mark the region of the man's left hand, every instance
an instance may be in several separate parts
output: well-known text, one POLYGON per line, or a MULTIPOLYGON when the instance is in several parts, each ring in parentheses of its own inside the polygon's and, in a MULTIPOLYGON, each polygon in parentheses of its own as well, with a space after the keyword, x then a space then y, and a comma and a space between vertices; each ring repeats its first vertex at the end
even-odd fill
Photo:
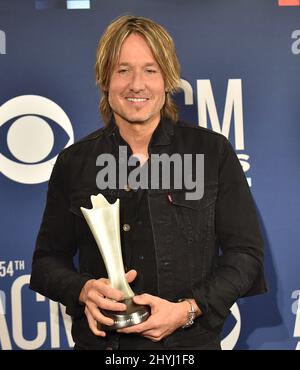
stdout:
POLYGON ((174 303, 158 297, 148 294, 142 294, 134 297, 134 303, 142 305, 149 305, 151 308, 151 315, 146 321, 140 324, 118 330, 119 333, 132 333, 139 334, 155 342, 159 341, 166 337, 182 326, 187 322, 187 313, 189 309, 189 303, 185 301, 174 303))

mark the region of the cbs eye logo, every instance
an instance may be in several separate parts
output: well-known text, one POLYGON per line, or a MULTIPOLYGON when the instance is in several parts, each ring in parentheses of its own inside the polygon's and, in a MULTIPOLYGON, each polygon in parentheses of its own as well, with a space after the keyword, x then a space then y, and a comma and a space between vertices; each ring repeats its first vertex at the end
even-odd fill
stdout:
POLYGON ((57 157, 53 152, 56 146, 55 142, 54 134, 58 129, 65 134, 57 136, 66 136, 68 141, 60 146, 60 150, 70 145, 74 142, 74 135, 72 126, 68 117, 61 107, 49 99, 41 96, 33 95, 23 95, 12 99, 0 106, 0 170, 5 176, 14 181, 26 184, 35 184, 44 182, 48 180, 57 157), (53 121, 51 126, 48 121, 53 121), (7 152, 7 156, 4 155, 3 152, 7 152), (2 130, 7 134, 3 135, 2 130))

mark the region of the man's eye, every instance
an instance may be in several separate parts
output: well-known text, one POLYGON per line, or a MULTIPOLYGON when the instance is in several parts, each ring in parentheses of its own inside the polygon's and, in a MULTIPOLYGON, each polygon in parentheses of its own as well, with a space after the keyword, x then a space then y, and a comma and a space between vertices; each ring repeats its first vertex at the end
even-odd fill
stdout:
POLYGON ((146 71, 147 73, 152 74, 156 73, 156 70, 152 69, 147 69, 146 71))
POLYGON ((124 74, 129 71, 126 69, 121 69, 117 71, 119 72, 117 73, 122 74, 124 74))

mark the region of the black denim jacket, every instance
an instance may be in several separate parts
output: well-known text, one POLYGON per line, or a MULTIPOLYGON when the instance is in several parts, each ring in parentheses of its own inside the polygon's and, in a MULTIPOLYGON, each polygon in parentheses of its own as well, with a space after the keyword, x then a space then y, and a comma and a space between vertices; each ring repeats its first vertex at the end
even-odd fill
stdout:
MULTIPOLYGON (((176 153, 204 154, 204 196, 198 200, 186 200, 185 189, 161 189, 148 191, 148 199, 155 246, 157 270, 158 295, 167 300, 176 301, 180 298, 195 298, 204 315, 197 319, 195 325, 186 330, 180 329, 165 339, 166 347, 184 343, 189 346, 193 343, 214 340, 218 337, 231 306, 238 298, 267 292, 263 271, 263 245, 253 200, 244 173, 233 149, 225 137, 206 129, 179 122, 175 124, 162 119, 151 140, 149 147, 149 154, 176 153)), ((96 177, 99 169, 96 165, 96 158, 103 153, 110 153, 117 157, 116 149, 111 139, 116 127, 112 124, 95 132, 61 152, 57 160, 50 179, 46 206, 34 253, 30 288, 66 306, 66 312, 73 317, 73 335, 75 343, 84 327, 88 331, 83 307, 78 300, 81 289, 87 280, 107 276, 105 267, 92 235, 80 211, 80 207, 91 208, 90 195, 100 193, 96 185, 96 177), (79 265, 78 270, 74 267, 73 258, 79 249, 79 265)), ((117 198, 132 196, 127 190, 108 190, 101 191, 111 203, 117 198)), ((95 343, 99 343, 103 338, 95 338, 95 343)))

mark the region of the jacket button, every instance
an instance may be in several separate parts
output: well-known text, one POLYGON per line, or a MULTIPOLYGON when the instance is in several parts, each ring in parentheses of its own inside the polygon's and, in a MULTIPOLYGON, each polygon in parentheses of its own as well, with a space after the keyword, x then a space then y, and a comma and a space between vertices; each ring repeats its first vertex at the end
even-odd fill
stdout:
POLYGON ((123 229, 125 232, 130 231, 131 228, 129 224, 124 224, 123 227, 123 229))

